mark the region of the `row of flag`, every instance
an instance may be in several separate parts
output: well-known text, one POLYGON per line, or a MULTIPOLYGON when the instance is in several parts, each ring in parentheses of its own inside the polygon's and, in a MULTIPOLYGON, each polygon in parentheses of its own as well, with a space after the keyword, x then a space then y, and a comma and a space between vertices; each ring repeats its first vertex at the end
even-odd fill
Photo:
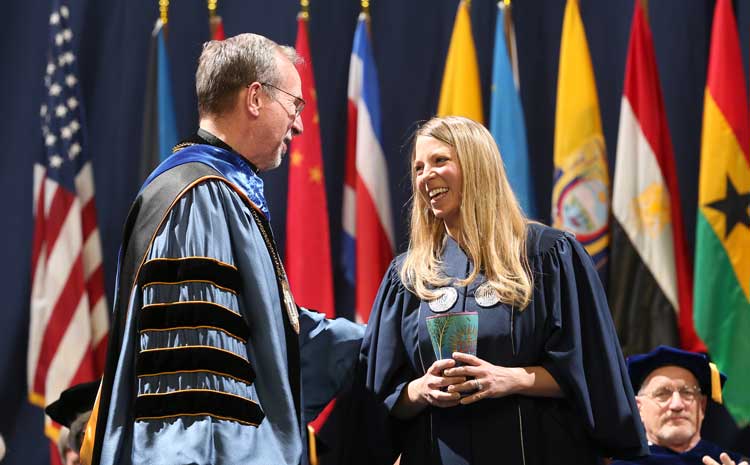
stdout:
MULTIPOLYGON (((608 286, 608 296, 624 354, 645 353, 661 343, 707 353, 729 377, 725 390, 726 407, 740 424, 750 423, 750 398, 744 388, 750 380, 750 339, 743 336, 750 331, 750 210, 750 122, 746 104, 745 85, 737 28, 730 0, 717 0, 704 109, 694 281, 691 259, 687 249, 675 162, 658 74, 651 32, 640 0, 635 0, 621 109, 614 183, 611 190, 594 73, 577 0, 567 0, 561 39, 555 124, 553 197, 551 215, 553 226, 574 232, 593 259, 603 282, 608 286)), ((490 117, 490 128, 500 148, 510 181, 527 216, 539 219, 534 203, 515 55, 515 38, 508 5, 500 3, 496 25, 490 117)), ((440 95, 438 115, 460 114, 482 122, 483 112, 478 70, 467 2, 459 3, 440 95)))
MULTIPOLYGON (((611 189, 594 72, 577 0, 567 0, 561 40, 555 129, 552 225, 574 232, 592 257, 604 284, 608 285, 611 308, 625 354, 643 353, 661 343, 708 353, 729 377, 725 396, 728 409, 742 425, 750 421, 750 398, 741 389, 750 379, 748 359, 738 354, 750 353, 750 340, 741 336, 750 330, 750 256, 745 251, 750 245, 750 130, 738 37, 730 0, 717 1, 704 113, 696 252, 696 281, 687 248, 675 162, 660 85, 652 37, 642 3, 635 0, 622 101, 614 181, 611 189)), ((356 284, 356 315, 366 323, 378 283, 394 251, 387 175, 381 142, 377 82, 367 30, 365 13, 358 22, 350 66, 348 143, 344 201, 344 258, 349 279, 356 284)), ((540 218, 534 204, 512 21, 508 3, 499 3, 496 25, 490 122, 519 202, 529 217, 540 218)), ((460 1, 447 56, 438 109, 438 115, 460 114, 483 122, 482 96, 468 4, 460 1)), ((304 256, 311 248, 287 242, 287 257, 304 256)), ((292 285, 310 280, 301 270, 296 278, 290 273, 292 285)), ((294 237, 299 224, 288 220, 288 238, 294 237)), ((328 237, 324 221, 319 232, 306 231, 319 238, 328 237)), ((293 207, 291 192, 302 187, 292 183, 290 167, 290 212, 293 207)))
POLYGON ((708 353, 728 378, 724 391, 726 407, 741 426, 750 422, 750 398, 745 387, 750 380, 750 339, 744 336, 750 329, 750 216, 750 124, 739 40, 731 0, 717 0, 714 17, 704 106, 694 275, 686 243, 675 162, 658 73, 652 36, 641 0, 635 1, 621 105, 616 163, 611 201, 595 81, 577 0, 567 0, 560 50, 554 153, 553 224, 575 232, 594 260, 606 285, 612 312, 624 354, 643 353, 662 343, 708 353))
MULTIPOLYGON (((750 421, 750 400, 741 387, 750 381, 750 339, 741 336, 750 330, 750 168, 750 132, 739 41, 730 0, 716 1, 704 111, 694 277, 685 239, 675 164, 650 30, 641 1, 635 1, 621 109, 615 172, 611 190, 595 80, 577 0, 567 0, 561 39, 554 148, 553 225, 574 232, 592 256, 608 289, 612 312, 625 354, 647 351, 660 342, 708 353, 729 378, 724 391, 728 409, 741 424, 750 421)), ((54 0, 50 23, 50 45, 45 80, 48 97, 40 110, 46 152, 34 167, 34 233, 28 379, 30 401, 42 406, 68 386, 100 376, 108 327, 90 157, 85 146, 85 128, 66 5, 54 0)), ((347 280, 355 287, 355 318, 366 323, 379 283, 395 251, 387 165, 383 149, 377 69, 372 52, 367 11, 357 21, 349 69, 347 147, 342 215, 342 260, 347 280)), ((316 96, 306 14, 298 16, 297 50, 307 65, 299 67, 307 109, 302 115, 306 132, 291 143, 287 215, 286 267, 297 302, 335 317, 329 223, 316 96)), ((531 179, 512 18, 507 3, 498 4, 489 126, 499 145, 512 186, 527 216, 539 219, 531 179)), ((480 82, 468 4, 460 1, 445 66, 438 109, 439 115, 460 114, 484 123, 480 82)), ((164 36, 165 18, 160 18, 153 30, 144 122, 144 173, 168 153, 177 139, 164 36)), ((225 37, 220 18, 212 16, 212 35, 217 41, 225 37)), ((47 435, 56 438, 57 426, 47 422, 47 435)))

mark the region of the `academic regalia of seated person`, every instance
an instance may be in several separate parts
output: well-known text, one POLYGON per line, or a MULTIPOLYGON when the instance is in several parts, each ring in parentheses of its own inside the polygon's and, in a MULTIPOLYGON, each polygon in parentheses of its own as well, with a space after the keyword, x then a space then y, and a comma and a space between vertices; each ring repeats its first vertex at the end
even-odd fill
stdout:
MULTIPOLYGON (((736 464, 748 459, 700 437, 705 413, 699 413, 708 406, 717 408, 722 404, 722 387, 727 377, 713 365, 705 354, 687 351, 667 346, 659 346, 648 353, 633 355, 626 359, 633 389, 645 398, 650 396, 645 390, 664 385, 660 379, 671 378, 676 382, 681 379, 687 383, 697 382, 701 393, 706 396, 704 405, 698 397, 689 402, 683 399, 679 404, 666 403, 660 406, 658 411, 642 405, 641 416, 646 427, 648 436, 660 441, 660 445, 649 443, 651 455, 636 460, 624 461, 615 461, 611 465, 703 465, 703 456, 708 456, 720 464, 720 454, 725 451, 736 464), (688 442, 698 439, 697 444, 689 450, 682 452, 675 451, 666 446, 675 445, 676 437, 686 433, 692 434, 688 442), (657 429, 667 424, 662 422, 664 418, 677 416, 684 418, 678 425, 672 424, 672 431, 663 437, 657 429), (694 381, 677 371, 659 371, 668 367, 686 370, 694 377, 694 381), (658 379, 654 385, 648 384, 653 375, 658 379), (649 436, 649 428, 654 429, 649 436)), ((652 398, 641 402, 655 402, 652 398)), ((728 414, 724 421, 732 421, 728 414)), ((718 409, 713 412, 719 413, 718 409)))
MULTIPOLYGON (((476 303, 474 292, 485 280, 482 275, 466 288, 458 288, 458 299, 448 312, 475 311, 479 313, 477 356, 495 365, 514 367, 541 365, 555 378, 563 393, 563 398, 547 398, 516 395, 482 400, 473 404, 448 408, 428 407, 411 420, 401 421, 391 418, 393 444, 390 458, 402 453, 401 465, 428 464, 458 465, 462 464, 575 465, 600 463, 600 456, 633 457, 648 454, 645 437, 603 290, 591 259, 572 235, 537 224, 529 224, 527 231, 527 254, 534 281, 532 302, 522 311, 501 303, 485 308, 476 303)), ((382 282, 363 343, 363 355, 367 363, 366 387, 386 409, 392 410, 405 386, 425 373, 435 359, 424 318, 435 314, 428 304, 406 289, 399 277, 402 256, 395 259, 382 282)), ((463 278, 469 275, 472 265, 454 240, 447 236, 442 255, 443 270, 448 277, 463 278)))
MULTIPOLYGON (((651 455, 634 461, 615 461, 610 465, 703 465, 702 458, 707 455, 713 457, 717 461, 721 453, 725 450, 719 446, 706 440, 701 440, 694 448, 683 453, 679 453, 667 448, 654 445, 650 446, 651 455)), ((732 452, 726 451, 730 457, 737 463, 744 459, 740 455, 732 452)))

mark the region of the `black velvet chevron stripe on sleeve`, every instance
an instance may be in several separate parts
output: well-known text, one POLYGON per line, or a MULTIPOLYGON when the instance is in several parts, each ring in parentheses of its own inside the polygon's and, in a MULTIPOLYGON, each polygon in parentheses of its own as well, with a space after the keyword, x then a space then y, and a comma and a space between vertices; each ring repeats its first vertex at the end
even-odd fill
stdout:
POLYGON ((139 313, 138 324, 139 332, 151 330, 165 330, 181 328, 194 328, 201 327, 214 328, 225 332, 234 337, 246 342, 249 336, 249 329, 243 318, 238 314, 222 306, 211 302, 195 301, 185 301, 160 304, 154 304, 143 307, 139 313))
POLYGON ((139 274, 139 285, 144 286, 155 283, 174 283, 186 281, 206 281, 211 282, 221 287, 229 289, 233 292, 239 293, 241 288, 241 278, 239 272, 235 267, 212 258, 202 257, 189 257, 185 258, 158 258, 147 261, 143 266, 139 274))
POLYGON ((234 395, 218 391, 204 390, 184 390, 160 394, 149 394, 137 396, 135 407, 136 420, 144 420, 170 417, 203 415, 236 421, 246 424, 257 426, 262 422, 265 416, 259 405, 253 401, 234 395))
POLYGON ((256 374, 248 361, 228 351, 208 346, 184 346, 171 348, 145 350, 138 353, 136 370, 137 376, 152 376, 162 374, 195 371, 201 371, 210 372, 231 377, 251 385, 255 378, 256 374))

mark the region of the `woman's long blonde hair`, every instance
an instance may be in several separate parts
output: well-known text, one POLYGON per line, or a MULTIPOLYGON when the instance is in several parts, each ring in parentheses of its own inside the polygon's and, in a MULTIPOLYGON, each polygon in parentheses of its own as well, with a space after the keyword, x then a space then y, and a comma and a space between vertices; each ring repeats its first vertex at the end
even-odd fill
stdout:
MULTIPOLYGON (((499 294, 501 302, 523 308, 529 303, 533 286, 526 255, 526 221, 507 179, 500 154, 492 135, 480 124, 463 116, 434 117, 415 131, 411 156, 411 166, 414 166, 417 138, 422 136, 436 139, 452 147, 456 154, 462 173, 462 187, 460 213, 460 237, 454 238, 475 266, 469 277, 454 283, 459 286, 465 286, 474 281, 480 271, 499 294)), ((431 300, 437 297, 434 288, 450 284, 451 280, 444 275, 440 258, 446 232, 444 222, 433 215, 429 205, 418 191, 415 172, 412 168, 412 200, 409 248, 400 273, 402 282, 423 300, 431 300)))

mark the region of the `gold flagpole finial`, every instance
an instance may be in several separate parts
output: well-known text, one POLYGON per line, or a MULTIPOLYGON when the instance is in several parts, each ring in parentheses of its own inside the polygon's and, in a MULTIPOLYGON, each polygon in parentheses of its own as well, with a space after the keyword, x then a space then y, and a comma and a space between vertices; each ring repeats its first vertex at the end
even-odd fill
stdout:
POLYGON ((462 1, 466 4, 466 8, 469 9, 471 8, 471 0, 464 0, 462 1))
POLYGON ((159 9, 160 13, 160 18, 162 22, 162 23, 165 27, 168 21, 168 16, 169 0, 158 0, 159 9))
POLYGON ((309 19, 309 7, 310 1, 308 0, 300 0, 300 11, 298 17, 305 20, 309 19))
POLYGON ((207 0, 207 6, 209 13, 209 17, 211 18, 215 17, 216 13, 217 5, 218 0, 207 0))
POLYGON ((362 0, 360 1, 361 7, 361 12, 364 13, 369 16, 370 12, 370 1, 368 0, 362 0))
POLYGON ((509 7, 511 4, 511 0, 503 0, 504 5, 507 7, 509 7))

